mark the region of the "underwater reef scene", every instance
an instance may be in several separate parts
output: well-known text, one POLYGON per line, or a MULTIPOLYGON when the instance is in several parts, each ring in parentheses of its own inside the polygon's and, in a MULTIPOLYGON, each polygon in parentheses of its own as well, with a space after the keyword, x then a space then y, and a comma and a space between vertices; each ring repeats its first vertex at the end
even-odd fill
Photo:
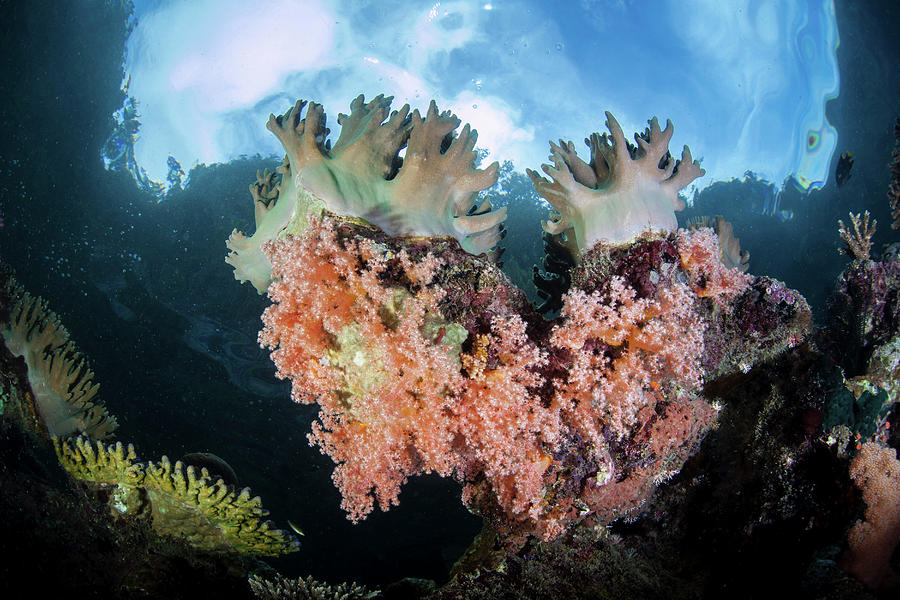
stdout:
POLYGON ((89 598, 403 599, 608 598, 893 598, 900 589, 900 93, 900 73, 884 73, 882 103, 871 105, 865 77, 885 61, 896 66, 900 48, 869 54, 876 32, 889 36, 900 10, 887 4, 873 12, 838 2, 844 92, 829 104, 832 121, 855 153, 838 166, 840 182, 814 191, 782 190, 752 174, 685 193, 703 172, 700 147, 669 148, 677 123, 648 113, 647 128, 632 135, 602 105, 584 129, 586 152, 567 139, 550 140, 548 163, 518 172, 510 161, 485 164, 476 129, 433 100, 395 106, 389 94, 349 97, 341 107, 293 97, 263 123, 284 152, 183 169, 172 158, 170 188, 161 200, 132 169, 107 169, 100 159, 114 112, 130 105, 133 133, 140 129, 138 109, 121 86, 130 4, 93 0, 84 6, 1 4, 4 99, 0 117, 0 586, 4 594, 72 593, 89 598), (327 111, 344 110, 330 130, 327 111), (781 209, 767 212, 777 192, 781 209))

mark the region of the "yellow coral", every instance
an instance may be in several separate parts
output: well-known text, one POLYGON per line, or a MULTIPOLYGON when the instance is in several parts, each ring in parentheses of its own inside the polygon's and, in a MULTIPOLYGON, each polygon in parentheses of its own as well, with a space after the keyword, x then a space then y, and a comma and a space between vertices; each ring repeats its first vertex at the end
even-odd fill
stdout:
POLYGON ((161 534, 184 538, 193 546, 208 550, 234 550, 248 554, 275 556, 295 551, 300 545, 291 534, 273 527, 270 521, 264 519, 269 512, 262 508, 260 497, 252 497, 248 487, 239 492, 219 479, 214 482, 205 467, 199 470, 178 461, 173 465, 166 456, 157 463, 139 463, 133 446, 93 444, 86 438, 63 439, 52 437, 60 463, 74 478, 104 486, 112 486, 111 509, 116 512, 132 515, 149 515, 153 527, 161 534))

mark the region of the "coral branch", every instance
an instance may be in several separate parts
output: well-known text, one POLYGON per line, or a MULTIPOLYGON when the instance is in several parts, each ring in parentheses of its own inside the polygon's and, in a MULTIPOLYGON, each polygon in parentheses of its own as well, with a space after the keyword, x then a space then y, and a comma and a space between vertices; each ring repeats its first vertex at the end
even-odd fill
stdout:
POLYGON ((872 243, 872 238, 876 230, 877 221, 873 219, 870 227, 869 223, 870 213, 867 210, 861 218, 859 214, 850 213, 851 222, 853 227, 853 232, 849 231, 842 220, 838 220, 839 226, 839 234, 847 246, 839 249, 841 254, 849 255, 858 260, 868 260, 870 256, 870 252, 872 243))
POLYGON ((366 176, 373 181, 393 178, 398 167, 397 156, 401 148, 406 145, 412 130, 412 122, 408 118, 410 107, 406 104, 398 111, 390 112, 391 97, 378 96, 368 103, 364 103, 364 96, 360 95, 352 102, 350 115, 340 113, 337 118, 341 128, 340 135, 331 152, 332 159, 346 170, 355 164, 357 169, 371 168, 371 172, 366 176))
MULTIPOLYGON (((323 140, 329 131, 325 126, 325 115, 322 105, 310 102, 298 99, 294 106, 281 116, 270 115, 266 126, 280 141, 287 154, 288 160, 296 177, 303 171, 305 180, 313 179, 310 175, 323 173, 322 168, 327 158, 327 148, 323 140), (305 106, 307 109, 305 117, 300 117, 305 106)), ((307 185, 317 185, 308 180, 307 185)))
POLYGON ((305 225, 307 214, 321 215, 322 206, 306 191, 297 189, 293 180, 291 167, 287 159, 277 168, 275 173, 257 174, 257 182, 250 185, 256 225, 255 233, 249 238, 243 233, 235 229, 225 243, 230 252, 224 260, 234 268, 234 278, 242 282, 249 281, 261 295, 265 292, 271 280, 271 262, 262 250, 264 244, 280 235, 292 221, 300 225, 305 225), (280 176, 280 182, 276 184, 276 173, 280 176))
POLYGON ((449 235, 459 240, 464 249, 476 253, 490 249, 500 240, 499 225, 506 219, 506 207, 493 211, 470 212, 476 205, 477 192, 496 183, 498 163, 494 163, 484 170, 471 168, 477 155, 474 151, 477 134, 467 123, 457 137, 453 138, 446 150, 441 150, 443 142, 459 124, 459 120, 447 112, 438 114, 436 104, 432 100, 424 120, 416 109, 412 114, 413 127, 403 165, 395 179, 387 184, 390 195, 390 211, 394 216, 379 216, 373 220, 389 233, 397 235, 423 235, 438 236, 449 235))

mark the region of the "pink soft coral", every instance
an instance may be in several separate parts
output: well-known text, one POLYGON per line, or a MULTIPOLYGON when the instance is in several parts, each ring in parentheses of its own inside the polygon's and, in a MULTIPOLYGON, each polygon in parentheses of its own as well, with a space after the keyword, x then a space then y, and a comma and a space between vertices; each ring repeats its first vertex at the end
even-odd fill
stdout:
POLYGON ((543 405, 537 392, 545 382, 538 369, 547 364, 547 356, 526 336, 526 326, 519 316, 492 318, 491 331, 476 342, 473 353, 463 356, 469 378, 454 411, 456 425, 465 443, 465 469, 469 483, 464 490, 464 499, 473 499, 480 488, 470 482, 483 473, 497 501, 513 519, 538 519, 543 497, 543 476, 551 462, 551 452, 556 446, 562 426, 558 407, 543 405))
POLYGON ((333 478, 343 497, 342 506, 356 522, 373 510, 376 499, 383 510, 396 503, 401 487, 408 476, 431 472, 468 482, 463 498, 470 500, 489 492, 512 519, 536 519, 543 496, 542 478, 561 427, 558 410, 543 406, 536 392, 545 382, 539 372, 547 358, 525 334, 525 324, 518 315, 493 319, 490 333, 481 337, 472 352, 456 359, 438 304, 442 291, 431 283, 440 262, 431 253, 414 262, 402 251, 395 253, 366 238, 339 239, 331 219, 314 220, 303 237, 288 236, 269 244, 267 249, 276 278, 268 290, 273 303, 264 313, 260 342, 271 349, 279 377, 292 380, 292 395, 297 402, 319 404, 321 411, 309 438, 337 463, 333 478), (386 283, 389 265, 392 279, 402 273, 403 286, 386 283))
POLYGON ((386 268, 388 252, 370 240, 338 240, 331 221, 314 221, 304 237, 289 236, 271 243, 268 250, 276 277, 268 292, 274 303, 264 312, 260 343, 271 348, 278 376, 292 380, 292 395, 297 402, 318 403, 322 410, 309 438, 337 463, 333 478, 344 498, 342 505, 354 521, 362 518, 372 510, 376 497, 382 509, 396 503, 400 488, 410 474, 432 472, 448 476, 457 463, 450 450, 453 434, 449 400, 463 382, 456 360, 438 340, 426 338, 422 331, 426 318, 437 318, 436 291, 427 286, 437 262, 432 255, 415 265, 404 254, 394 257, 410 282, 419 289, 413 292, 380 284, 379 277, 386 268))
MULTIPOLYGON (((354 522, 362 519, 378 505, 384 510, 397 503, 402 484, 413 474, 433 473, 462 482, 464 503, 503 530, 551 539, 589 515, 605 521, 635 509, 683 463, 715 419, 715 411, 698 396, 706 321, 712 303, 727 307, 747 285, 746 277, 719 264, 715 235, 709 230, 679 234, 674 241, 643 242, 670 248, 654 267, 655 281, 638 292, 621 274, 599 279, 594 289, 576 286, 566 294, 560 320, 552 327, 505 309, 503 303, 475 309, 473 317, 489 312, 489 320, 470 319, 465 329, 445 316, 465 317, 447 292, 450 281, 485 276, 480 262, 464 267, 456 250, 437 257, 423 243, 390 241, 374 229, 326 217, 312 220, 304 235, 283 237, 265 247, 276 277, 268 290, 273 303, 265 312, 260 341, 270 348, 280 377, 291 379, 295 401, 318 404, 321 412, 308 439, 336 462, 333 478, 343 497, 342 506, 354 522), (629 460, 611 451, 613 447, 628 448, 629 460), (572 465, 583 466, 573 482, 572 465)), ((595 272, 589 261, 605 262, 589 254, 579 269, 595 272)))
POLYGON ((711 298, 720 306, 725 307, 729 301, 735 298, 746 289, 753 278, 745 273, 738 267, 728 267, 721 259, 719 238, 713 229, 708 227, 695 230, 678 230, 677 243, 682 265, 688 275, 690 283, 698 296, 711 298))
POLYGON ((701 380, 699 360, 703 347, 704 324, 693 309, 694 297, 683 283, 660 290, 656 298, 637 298, 635 291, 621 277, 613 277, 604 290, 588 294, 580 290, 570 291, 564 298, 561 323, 554 328, 550 340, 553 346, 567 351, 573 361, 567 377, 555 382, 560 404, 567 407, 579 434, 599 444, 604 443, 602 432, 606 426, 619 437, 626 435, 637 422, 639 413, 657 403, 657 391, 661 386, 691 388, 699 386, 701 380))
POLYGON ((900 576, 891 567, 891 557, 900 540, 900 462, 894 449, 882 446, 874 442, 866 442, 850 464, 850 476, 861 491, 867 507, 864 521, 857 522, 848 533, 849 551, 844 558, 843 567, 872 588, 895 586, 900 582, 900 576))
POLYGON ((612 276, 591 293, 576 288, 567 293, 560 320, 551 330, 530 331, 518 313, 493 314, 486 332, 473 322, 472 338, 463 346, 460 326, 447 320, 441 310, 447 276, 459 277, 460 264, 450 264, 413 245, 375 242, 380 237, 360 226, 337 225, 328 217, 312 220, 303 236, 288 236, 266 246, 276 276, 268 291, 273 303, 265 312, 260 341, 270 349, 280 377, 291 379, 295 401, 319 404, 320 412, 309 439, 336 462, 333 478, 343 497, 342 506, 354 522, 364 518, 378 504, 383 510, 396 503, 407 477, 425 472, 454 477, 463 484, 463 500, 497 524, 551 539, 588 513, 606 518, 637 507, 661 481, 677 470, 714 418, 714 412, 698 397, 705 327, 695 287, 723 304, 739 290, 742 279, 729 287, 718 283, 729 276, 708 258, 718 256, 714 237, 703 232, 681 236, 676 243, 686 273, 691 286, 671 272, 643 297, 620 276, 612 276), (608 449, 612 439, 647 454, 640 467, 619 474, 608 449), (565 460, 596 465, 580 488, 567 483, 565 460))

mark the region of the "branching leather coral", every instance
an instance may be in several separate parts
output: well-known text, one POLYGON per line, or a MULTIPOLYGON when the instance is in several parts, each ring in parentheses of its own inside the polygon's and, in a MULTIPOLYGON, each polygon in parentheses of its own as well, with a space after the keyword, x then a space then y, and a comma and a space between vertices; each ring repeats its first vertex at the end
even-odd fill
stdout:
POLYGON ((447 110, 440 113, 432 100, 425 117, 405 104, 399 111, 389 112, 392 98, 380 95, 366 104, 361 94, 352 102, 350 115, 340 114, 341 134, 330 151, 326 142, 325 116, 321 105, 310 102, 304 119, 300 116, 306 102, 299 100, 283 117, 270 116, 267 127, 282 143, 292 167, 295 184, 323 200, 327 209, 335 214, 360 217, 396 236, 454 236, 467 251, 478 253, 491 249, 499 240, 499 225, 505 218, 505 208, 494 211, 476 204, 477 193, 496 183, 498 162, 483 170, 474 168, 476 133, 467 124, 457 136, 452 135, 461 121, 447 110), (398 153, 405 145, 406 152, 401 161, 398 153))
POLYGON ((475 168, 477 132, 466 125, 455 135, 460 120, 448 111, 439 112, 433 100, 424 117, 406 104, 398 111, 390 112, 391 97, 378 96, 366 103, 362 94, 351 103, 350 115, 339 114, 340 135, 332 147, 330 143, 323 105, 300 100, 282 116, 271 115, 266 126, 280 141, 287 155, 277 194, 271 194, 273 184, 269 176, 261 176, 258 184, 251 186, 255 207, 265 203, 265 208, 256 210, 257 232, 249 239, 235 231, 227 243, 231 252, 226 260, 235 267, 235 278, 250 282, 262 292, 269 281, 260 249, 263 243, 277 236, 292 218, 305 224, 306 209, 296 214, 292 203, 298 197, 302 205, 318 201, 324 209, 336 215, 360 218, 395 236, 454 237, 467 252, 478 254, 492 249, 500 240, 500 226, 506 215, 505 207, 493 211, 489 202, 479 203, 477 194, 497 182, 497 162, 484 169, 475 168))
POLYGON ((289 164, 286 159, 274 172, 257 173, 257 181, 249 186, 254 209, 255 225, 255 232, 250 238, 235 229, 225 243, 230 251, 225 260, 234 268, 235 279, 242 282, 250 282, 260 294, 264 293, 271 280, 271 262, 262 250, 263 244, 275 238, 285 230, 293 220, 298 228, 295 232, 300 233, 308 215, 319 215, 322 210, 322 203, 305 191, 296 189, 289 164))
POLYGON ((587 163, 578 157, 572 142, 551 143, 550 164, 543 164, 542 169, 553 181, 548 180, 532 170, 528 171, 537 191, 559 212, 559 216, 543 223, 544 231, 559 235, 572 227, 579 250, 583 252, 599 241, 614 245, 632 242, 641 234, 648 231, 672 232, 678 228, 674 212, 684 208, 684 203, 678 196, 678 192, 705 172, 693 158, 689 148, 685 145, 680 162, 669 156, 668 144, 675 129, 670 120, 662 131, 657 119, 653 117, 643 135, 635 135, 636 147, 627 143, 622 128, 610 112, 606 112, 609 135, 594 133, 585 141, 591 151, 591 161, 587 163))

